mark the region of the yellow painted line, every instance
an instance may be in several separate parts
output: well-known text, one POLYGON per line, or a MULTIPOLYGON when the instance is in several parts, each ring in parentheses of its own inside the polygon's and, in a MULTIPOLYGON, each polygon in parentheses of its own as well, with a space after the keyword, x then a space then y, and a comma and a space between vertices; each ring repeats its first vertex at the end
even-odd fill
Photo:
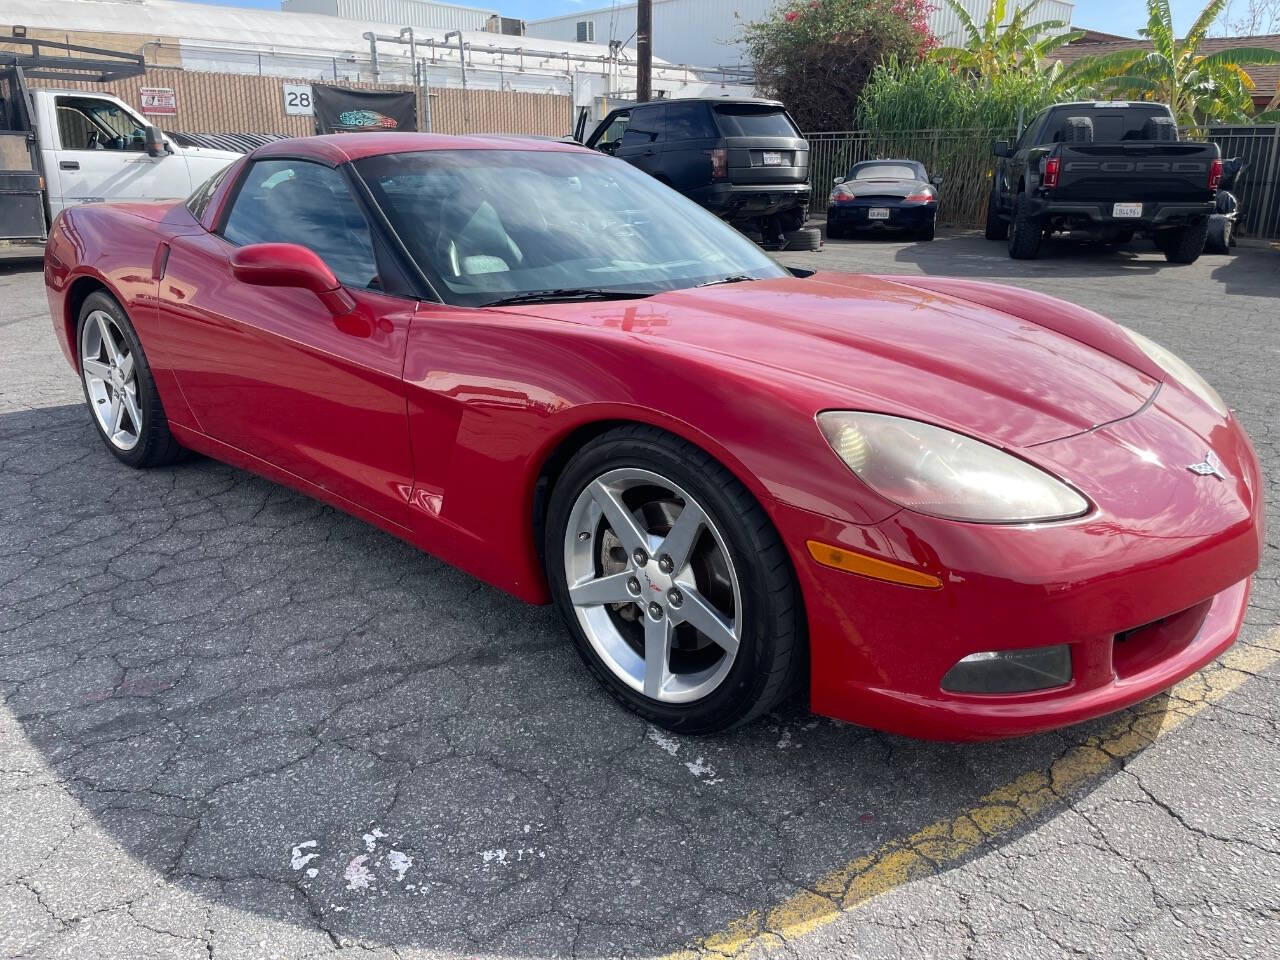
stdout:
POLYGON ((1109 729, 1076 745, 1046 769, 1027 772, 985 795, 975 804, 947 819, 939 820, 906 837, 896 839, 822 877, 811 887, 768 909, 751 912, 733 921, 726 929, 701 939, 689 948, 669 955, 667 960, 735 958, 758 953, 829 925, 841 915, 911 880, 927 877, 971 854, 1096 781, 1119 764, 1238 688, 1252 675, 1280 660, 1280 627, 1251 645, 1238 645, 1167 693, 1126 710, 1109 729))

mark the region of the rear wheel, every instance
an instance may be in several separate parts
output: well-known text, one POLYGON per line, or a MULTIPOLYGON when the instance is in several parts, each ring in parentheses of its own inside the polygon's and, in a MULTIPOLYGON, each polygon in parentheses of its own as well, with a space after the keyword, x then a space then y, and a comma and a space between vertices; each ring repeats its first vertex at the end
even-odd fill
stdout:
POLYGON ((81 309, 77 325, 77 342, 82 384, 95 426, 107 447, 119 460, 135 468, 165 465, 180 458, 183 451, 172 435, 144 352, 129 317, 120 305, 105 292, 99 291, 87 297, 81 309))
POLYGON ((915 234, 916 239, 922 241, 932 241, 935 236, 935 224, 931 223, 924 227, 919 229, 915 234))
POLYGON ((1169 263, 1188 264, 1196 261, 1205 247, 1209 226, 1209 219, 1205 217, 1185 226, 1157 233, 1157 242, 1169 263))
POLYGON ((684 733, 706 733, 740 725, 768 710, 803 681, 804 623, 786 551, 763 509, 727 469, 693 445, 653 428, 638 425, 611 431, 579 450, 556 483, 549 508, 544 553, 553 597, 586 664, 616 699, 648 721, 684 733))
POLYGON ((1038 257, 1042 236, 1043 227, 1038 218, 1032 216, 1029 210, 1029 201, 1025 193, 1019 193, 1014 208, 1014 214, 1008 235, 1008 253, 1012 259, 1034 259, 1038 257))

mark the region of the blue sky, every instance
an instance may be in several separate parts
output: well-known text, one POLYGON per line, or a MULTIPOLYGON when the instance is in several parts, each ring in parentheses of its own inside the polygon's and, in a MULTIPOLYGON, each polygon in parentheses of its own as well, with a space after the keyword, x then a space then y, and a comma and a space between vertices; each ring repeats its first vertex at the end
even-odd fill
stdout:
MULTIPOLYGON (((1075 7, 1075 25, 1108 32, 1132 35, 1146 22, 1145 5, 1141 0, 1077 0, 1075 7)), ((532 19, 570 12, 576 9, 591 9, 606 6, 608 0, 476 0, 461 0, 468 5, 499 9, 504 15, 532 19)), ((1172 0, 1175 26, 1182 32, 1203 7, 1206 0, 1172 0)), ((279 0, 199 0, 220 5, 279 9, 279 0)))

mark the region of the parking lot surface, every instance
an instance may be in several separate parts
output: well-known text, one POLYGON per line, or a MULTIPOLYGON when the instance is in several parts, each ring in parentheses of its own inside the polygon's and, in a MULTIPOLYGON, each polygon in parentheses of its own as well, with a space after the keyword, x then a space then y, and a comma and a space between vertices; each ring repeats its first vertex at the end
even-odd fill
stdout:
MULTIPOLYGON (((532 958, 750 954, 805 957, 1273 957, 1280 938, 1280 669, 1280 557, 1271 534, 1242 640, 1222 661, 1139 709, 1053 734, 977 746, 921 743, 813 717, 797 702, 731 735, 684 740, 625 715, 585 672, 551 609, 528 607, 357 521, 252 475, 200 458, 171 469, 135 473, 116 462, 100 444, 51 331, 38 268, 0 265, 0 896, 0 957, 311 957, 358 950, 358 956, 532 958)), ((1146 243, 1119 250, 1049 243, 1041 261, 1010 262, 1000 246, 963 233, 916 245, 876 239, 779 257, 791 265, 884 273, 959 275, 1027 286, 1095 308, 1171 347, 1213 382, 1250 430, 1263 463, 1272 515, 1280 492, 1280 252, 1253 248, 1175 268, 1146 243)))

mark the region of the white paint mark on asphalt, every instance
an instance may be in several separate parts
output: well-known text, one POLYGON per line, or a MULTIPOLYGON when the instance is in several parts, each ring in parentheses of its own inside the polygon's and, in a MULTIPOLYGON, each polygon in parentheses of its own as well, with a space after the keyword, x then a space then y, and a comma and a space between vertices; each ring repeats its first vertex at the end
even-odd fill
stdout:
POLYGON ((680 741, 673 736, 667 734, 650 724, 647 730, 648 739, 671 756, 676 756, 680 747, 680 741))
POLYGON ((374 827, 371 831, 363 835, 363 839, 367 852, 371 853, 375 850, 378 839, 385 838, 386 834, 381 831, 379 827, 374 827))
POLYGON ((791 728, 785 726, 777 743, 778 749, 784 750, 792 747, 793 745, 791 728))
POLYGON ((403 882, 406 874, 413 862, 413 858, 397 850, 391 850, 387 858, 388 867, 396 874, 397 880, 403 882))
POLYGON ((501 848, 482 851, 480 855, 486 867, 492 864, 508 866, 514 863, 535 858, 545 859, 546 855, 545 851, 532 848, 517 848, 513 849, 501 848))
POLYGON ((315 868, 308 868, 306 871, 306 876, 309 878, 315 878, 318 874, 318 870, 315 868))
MULTIPOLYGON (((312 860, 317 858, 319 854, 315 852, 306 853, 302 851, 317 847, 317 840, 308 840, 300 843, 292 848, 290 863, 292 869, 296 871, 301 870, 312 860)), ((314 870, 308 872, 309 876, 314 875, 314 870)))
POLYGON ((716 778, 714 769, 702 756, 698 756, 693 762, 685 762, 685 766, 692 775, 700 779, 707 784, 713 784, 722 782, 722 778, 716 778))
POLYGON ((365 865, 369 855, 360 855, 353 858, 348 864, 344 872, 344 878, 347 882, 346 890, 370 889, 374 876, 365 865))

